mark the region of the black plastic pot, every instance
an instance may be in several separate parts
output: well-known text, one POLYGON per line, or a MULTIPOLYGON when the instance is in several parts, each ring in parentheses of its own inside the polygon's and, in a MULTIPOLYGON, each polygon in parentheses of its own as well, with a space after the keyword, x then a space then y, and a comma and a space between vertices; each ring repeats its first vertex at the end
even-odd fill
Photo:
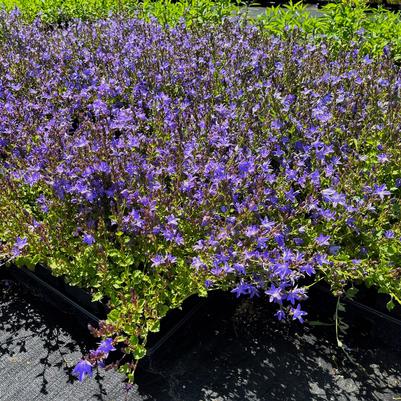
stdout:
MULTIPOLYGON (((63 278, 53 276, 48 268, 41 266, 37 266, 34 271, 24 268, 18 268, 13 266, 7 269, 8 276, 15 281, 20 283, 30 292, 39 297, 56 308, 62 313, 73 315, 75 323, 85 328, 90 324, 96 327, 100 320, 104 320, 107 316, 107 306, 100 302, 92 302, 90 293, 78 287, 74 287, 67 284, 63 278)), ((179 310, 170 311, 167 315, 161 322, 161 330, 157 333, 151 333, 148 339, 147 353, 147 357, 151 356, 164 345, 166 341, 176 333, 194 316, 204 303, 204 299, 194 296, 185 301, 183 307, 179 310)))
POLYGON ((97 325, 101 319, 105 318, 107 314, 105 305, 99 302, 91 302, 91 297, 89 293, 77 287, 70 286, 60 277, 56 277, 51 274, 50 270, 42 266, 37 266, 34 271, 28 269, 23 267, 19 268, 13 266, 7 269, 12 279, 21 284, 30 291, 31 291, 64 313, 76 315, 76 321, 79 325, 87 327, 88 323, 97 325))
MULTIPOLYGON (((379 294, 376 288, 370 288, 360 285, 356 287, 358 291, 356 296, 353 300, 346 297, 341 298, 343 303, 357 310, 361 313, 367 315, 374 315, 383 319, 392 320, 397 324, 401 324, 401 305, 394 301, 394 307, 390 312, 386 306, 390 299, 390 296, 386 294, 379 294)), ((310 296, 317 297, 331 298, 332 302, 336 300, 331 294, 329 286, 324 284, 318 284, 310 290, 310 296)))
MULTIPOLYGON (((39 265, 34 271, 23 268, 12 267, 7 270, 12 279, 20 283, 30 291, 39 296, 46 302, 51 304, 62 312, 73 316, 76 323, 85 328, 89 323, 95 326, 107 316, 107 307, 100 302, 92 302, 90 294, 80 288, 68 285, 62 278, 52 276, 50 270, 39 265)), ((148 339, 148 347, 147 357, 151 357, 166 344, 167 340, 175 336, 179 338, 183 328, 199 311, 206 304, 210 305, 217 302, 217 306, 223 302, 226 306, 233 305, 239 301, 231 294, 223 294, 219 292, 211 293, 207 301, 195 296, 191 297, 185 301, 181 309, 170 311, 161 322, 161 330, 157 333, 151 333, 148 339)), ((392 325, 401 327, 401 306, 397 306, 391 313, 386 308, 388 297, 378 293, 373 289, 368 289, 361 287, 356 300, 343 300, 354 311, 353 316, 359 316, 367 319, 374 318, 392 325)), ((311 288, 310 295, 312 299, 321 298, 322 302, 314 309, 321 309, 318 314, 327 315, 328 309, 334 313, 336 299, 330 295, 328 286, 319 285, 311 288)))

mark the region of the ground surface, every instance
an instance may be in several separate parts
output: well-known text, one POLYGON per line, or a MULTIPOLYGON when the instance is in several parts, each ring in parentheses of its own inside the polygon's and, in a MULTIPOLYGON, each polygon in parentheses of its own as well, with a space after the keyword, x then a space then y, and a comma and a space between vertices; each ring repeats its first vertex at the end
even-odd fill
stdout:
MULTIPOLYGON (((336 348, 333 326, 303 326, 296 324, 281 324, 272 318, 272 311, 266 302, 258 301, 252 304, 247 301, 233 302, 225 297, 216 296, 210 298, 193 318, 172 337, 138 373, 138 387, 130 392, 127 399, 135 401, 299 401, 368 401, 372 400, 389 401, 401 397, 401 327, 351 310, 355 324, 349 331, 346 344, 351 347, 350 355, 361 367, 352 363, 336 348)), ((8 401, 73 400, 78 401, 97 400, 120 401, 126 400, 121 374, 103 371, 91 380, 79 384, 71 375, 72 367, 85 351, 93 345, 73 317, 61 313, 49 305, 43 298, 34 298, 15 283, 2 280, 0 287, 0 400, 8 401)), ((320 305, 319 296, 313 296, 309 306, 310 318, 316 319, 320 310, 311 304, 320 305)), ((329 320, 331 314, 326 311, 333 306, 329 303, 324 305, 322 319, 329 320)))

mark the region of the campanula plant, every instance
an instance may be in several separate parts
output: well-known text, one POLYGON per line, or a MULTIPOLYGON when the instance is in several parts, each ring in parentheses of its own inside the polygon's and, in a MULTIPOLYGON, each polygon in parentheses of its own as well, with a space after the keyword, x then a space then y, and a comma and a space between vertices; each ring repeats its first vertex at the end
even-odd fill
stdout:
POLYGON ((128 357, 119 366, 132 380, 137 361, 145 355, 148 334, 159 330, 160 321, 170 309, 179 307, 187 297, 220 288, 233 292, 233 296, 263 296, 276 306, 276 318, 303 321, 308 316, 303 305, 309 284, 324 278, 337 294, 356 281, 375 286, 395 300, 400 298, 400 144, 398 138, 401 126, 400 70, 386 53, 375 59, 360 53, 357 43, 348 51, 332 53, 326 43, 307 44, 292 30, 280 39, 243 20, 226 19, 219 25, 182 23, 170 28, 156 22, 118 17, 93 22, 77 20, 62 29, 47 30, 40 20, 26 25, 17 13, 2 14, 0 21, 0 250, 2 260, 19 265, 45 264, 56 275, 63 275, 68 282, 90 290, 94 300, 103 300, 109 307, 108 319, 93 332, 102 339, 99 347, 78 363, 74 373, 81 379, 91 375, 93 366, 102 366, 108 354, 119 346, 128 357))

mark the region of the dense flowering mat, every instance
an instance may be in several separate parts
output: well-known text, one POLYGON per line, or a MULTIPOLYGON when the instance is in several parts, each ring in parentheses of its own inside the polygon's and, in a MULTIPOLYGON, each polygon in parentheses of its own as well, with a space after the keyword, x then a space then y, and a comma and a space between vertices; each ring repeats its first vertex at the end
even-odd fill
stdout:
MULTIPOLYGON (((300 306, 309 285, 323 277, 338 294, 357 281, 376 286, 394 299, 400 298, 399 268, 400 234, 400 70, 386 54, 375 60, 359 54, 357 46, 346 52, 331 53, 324 45, 305 44, 291 30, 281 40, 239 20, 226 20, 220 25, 162 27, 158 22, 116 17, 95 22, 74 21, 62 29, 50 28, 37 21, 27 25, 16 14, 2 15, 0 25, 0 236, 2 258, 20 264, 43 263, 70 282, 92 290, 95 298, 109 302, 109 320, 96 332, 105 342, 80 365, 84 374, 120 343, 136 360, 144 356, 147 332, 159 330, 159 319, 192 294, 205 295, 208 289, 221 288, 253 297, 265 293, 277 306, 276 317, 303 321, 306 314, 300 306)), ((126 362, 121 369, 130 373, 137 363, 126 362)))

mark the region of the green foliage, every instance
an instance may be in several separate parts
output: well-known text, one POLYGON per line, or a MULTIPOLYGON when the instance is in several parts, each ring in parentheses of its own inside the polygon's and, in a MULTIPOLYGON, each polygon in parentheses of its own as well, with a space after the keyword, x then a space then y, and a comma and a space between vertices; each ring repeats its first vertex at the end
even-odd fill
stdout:
POLYGON ((331 44, 332 48, 337 50, 347 48, 354 42, 362 43, 361 51, 377 56, 381 54, 386 46, 389 46, 396 60, 401 60, 401 12, 393 12, 382 7, 370 8, 364 0, 341 1, 341 2, 329 3, 313 15, 302 2, 291 3, 283 7, 275 7, 267 8, 265 14, 256 18, 256 23, 261 24, 267 33, 281 35, 290 28, 299 28, 304 34, 306 39, 310 41, 319 41, 323 39, 331 44))
POLYGON ((317 18, 311 15, 307 8, 307 6, 301 2, 294 3, 291 1, 290 3, 283 6, 274 6, 266 8, 265 15, 260 15, 254 20, 259 24, 269 33, 280 35, 290 28, 298 27, 303 29, 307 33, 313 33, 318 30, 318 27, 321 26, 321 18, 317 18))
POLYGON ((161 23, 165 24, 174 25, 183 17, 189 24, 195 22, 219 22, 225 17, 234 13, 238 8, 229 0, 219 0, 215 1, 207 0, 181 0, 177 1, 167 0, 155 0, 157 1, 146 0, 142 1, 138 0, 1 0, 0 3, 8 12, 17 7, 27 21, 32 21, 39 16, 46 22, 52 24, 58 24, 63 23, 75 18, 80 18, 84 20, 92 20, 100 18, 106 18, 111 14, 119 13, 131 17, 135 16, 146 19, 153 17, 158 19, 161 23))
MULTIPOLYGON (((304 33, 306 39, 313 41, 318 41, 324 38, 329 41, 334 49, 342 49, 347 47, 353 42, 359 42, 363 39, 362 51, 376 55, 381 54, 386 46, 390 46, 396 60, 401 60, 401 12, 393 12, 382 7, 372 8, 368 6, 366 0, 343 0, 325 5, 322 9, 313 13, 303 2, 290 3, 283 6, 275 6, 266 8, 265 14, 251 19, 254 23, 263 26, 267 34, 283 35, 289 29, 297 27, 304 33)), ((80 18, 84 20, 91 20, 99 18, 106 18, 112 13, 116 13, 131 17, 135 16, 148 20, 153 17, 159 20, 162 24, 175 25, 182 17, 187 24, 208 22, 219 23, 226 17, 234 15, 239 12, 242 1, 218 0, 155 0, 0 0, 0 3, 8 12, 17 7, 28 22, 39 16, 46 22, 50 24, 60 24, 75 18, 80 18)))
POLYGON ((169 0, 155 1, 149 0, 145 0, 137 5, 137 14, 138 16, 147 20, 151 17, 156 17, 162 24, 175 25, 182 18, 184 18, 187 24, 195 23, 201 23, 210 22, 217 23, 221 22, 223 18, 233 14, 238 8, 232 4, 230 0, 222 0, 215 2, 208 0, 186 0, 177 2, 169 0))

